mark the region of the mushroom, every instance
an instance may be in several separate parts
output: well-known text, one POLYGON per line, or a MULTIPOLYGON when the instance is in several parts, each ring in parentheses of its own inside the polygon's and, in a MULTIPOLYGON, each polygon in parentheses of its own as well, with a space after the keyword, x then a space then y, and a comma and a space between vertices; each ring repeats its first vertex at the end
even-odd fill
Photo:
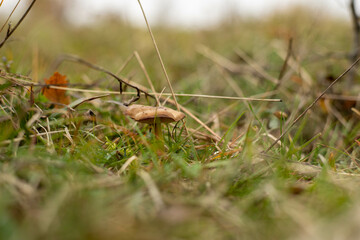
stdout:
POLYGON ((134 120, 141 123, 146 123, 152 125, 154 128, 155 135, 159 140, 163 140, 163 137, 161 129, 161 124, 166 123, 177 122, 181 120, 185 117, 184 113, 165 107, 159 107, 147 106, 138 104, 134 104, 129 106, 125 106, 125 105, 118 102, 113 102, 121 106, 120 107, 122 112, 134 120))

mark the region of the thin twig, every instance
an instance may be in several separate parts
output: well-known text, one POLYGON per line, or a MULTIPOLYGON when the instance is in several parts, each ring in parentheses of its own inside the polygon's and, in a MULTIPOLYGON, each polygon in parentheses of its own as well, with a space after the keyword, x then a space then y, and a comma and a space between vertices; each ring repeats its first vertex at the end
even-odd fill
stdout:
POLYGON ((0 49, 3 46, 10 36, 14 33, 17 28, 21 23, 30 11, 36 1, 37 0, 33 0, 30 5, 27 9, 26 11, 19 21, 15 26, 14 28, 10 29, 9 30, 6 35, 4 39, 0 44, 0 49))
POLYGON ((105 73, 111 76, 117 80, 118 80, 118 82, 126 85, 133 88, 137 91, 137 96, 134 98, 130 100, 128 104, 130 104, 133 102, 137 101, 140 97, 140 93, 142 93, 146 95, 144 96, 154 97, 150 95, 145 91, 132 84, 117 76, 113 73, 108 70, 107 70, 102 67, 91 63, 77 56, 73 55, 64 55, 63 58, 65 60, 76 62, 83 64, 91 68, 105 73))
MULTIPOLYGON (((131 54, 125 61, 123 64, 118 70, 115 75, 117 75, 118 76, 128 64, 130 61, 134 56, 134 54, 131 54)), ((119 88, 121 94, 123 91, 122 82, 119 82, 120 87, 119 85, 119 88)))
MULTIPOLYGON (((34 83, 30 81, 21 79, 16 79, 12 77, 7 77, 0 74, 0 78, 3 78, 12 81, 16 84, 20 84, 22 86, 45 87, 62 90, 66 90, 76 92, 92 93, 103 94, 120 94, 118 91, 93 90, 87 89, 83 89, 66 87, 62 87, 56 84, 40 84, 34 83)), ((282 102, 282 99, 274 99, 254 97, 239 97, 225 96, 213 95, 195 94, 177 93, 173 93, 179 97, 194 97, 203 98, 216 99, 239 100, 249 101, 272 102, 282 102)), ((147 92, 141 90, 141 92, 147 96, 153 97, 158 96, 172 96, 172 93, 161 93, 147 92)), ((121 94, 127 95, 134 95, 138 93, 133 92, 124 92, 121 94)))
MULTIPOLYGON (((14 8, 4 23, 0 30, 1 33, 2 31, 6 25, 13 14, 17 8, 19 4, 21 1, 22 0, 18 0, 18 1, 14 8)), ((0 5, 1 7, 1 3, 0 5)))
MULTIPOLYGON (((360 51, 360 28, 359 17, 356 11, 356 9, 355 0, 351 0, 350 5, 351 15, 353 26, 353 46, 352 51, 350 54, 350 61, 353 62, 359 57, 360 51)), ((356 72, 354 71, 350 71, 348 80, 347 85, 348 90, 350 89, 351 85, 354 81, 355 80, 356 72)))
POLYGON ((159 50, 150 26, 147 19, 145 12, 140 1, 141 0, 138 0, 139 5, 143 14, 147 27, 151 37, 155 48, 160 62, 165 76, 171 92, 172 94, 173 99, 174 99, 177 110, 180 111, 180 108, 175 96, 173 88, 168 75, 163 61, 159 50))
POLYGON ((286 71, 288 66, 288 62, 291 56, 292 50, 293 39, 291 38, 290 38, 288 46, 287 54, 283 64, 278 78, 278 82, 275 88, 276 89, 278 89, 279 88, 286 71))
MULTIPOLYGON (((292 54, 288 60, 288 66, 301 76, 302 80, 304 80, 304 83, 306 83, 306 88, 308 88, 313 85, 314 81, 315 82, 307 70, 302 66, 301 65, 299 61, 295 59, 295 58, 292 54)), ((273 44, 274 48, 276 51, 275 52, 278 56, 284 60, 286 59, 287 53, 277 44, 273 44)))
POLYGON ((265 153, 267 153, 272 147, 276 145, 278 141, 282 139, 299 120, 302 119, 309 110, 324 96, 329 89, 330 89, 341 79, 356 66, 359 61, 360 61, 360 57, 347 69, 336 79, 314 100, 301 114, 297 117, 283 133, 275 140, 273 144, 265 150, 265 153))
POLYGON ((78 103, 76 103, 73 107, 72 105, 72 109, 74 109, 81 105, 82 104, 86 102, 87 102, 97 99, 109 96, 111 94, 106 94, 104 95, 96 96, 83 99, 80 99, 82 100, 78 103))

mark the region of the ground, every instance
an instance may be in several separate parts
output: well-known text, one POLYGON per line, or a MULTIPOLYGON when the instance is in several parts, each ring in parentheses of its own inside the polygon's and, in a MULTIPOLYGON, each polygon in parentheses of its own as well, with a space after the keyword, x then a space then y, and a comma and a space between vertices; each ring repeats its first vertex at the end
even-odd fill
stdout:
MULTIPOLYGON (((177 96, 177 100, 187 118, 177 124, 162 125, 164 139, 157 139, 149 125, 138 123, 122 113, 116 102, 128 102, 133 95, 120 94, 118 81, 107 74, 76 61, 69 61, 69 54, 101 67, 144 90, 171 93, 147 28, 135 27, 112 16, 102 19, 90 26, 73 26, 52 12, 45 14, 35 8, 8 42, 0 50, 2 61, 0 71, 0 239, 357 239, 360 235, 358 224, 360 214, 358 117, 357 110, 358 75, 353 79, 345 76, 296 123, 274 147, 269 147, 321 93, 324 89, 351 65, 348 56, 352 46, 352 29, 350 24, 341 20, 312 14, 299 8, 260 20, 241 19, 235 16, 218 25, 200 30, 176 29, 164 26, 153 26, 153 33, 175 93, 211 95, 215 98, 177 96), (48 88, 50 77, 59 75, 69 83, 67 91, 48 88), (223 96, 281 99, 282 102, 249 101, 220 98, 223 96)), ((177 108, 173 98, 163 94, 159 101, 172 109, 177 108)), ((137 103, 154 106, 157 102, 151 97, 142 95, 137 103)), ((122 91, 136 93, 136 89, 122 85, 122 91)))

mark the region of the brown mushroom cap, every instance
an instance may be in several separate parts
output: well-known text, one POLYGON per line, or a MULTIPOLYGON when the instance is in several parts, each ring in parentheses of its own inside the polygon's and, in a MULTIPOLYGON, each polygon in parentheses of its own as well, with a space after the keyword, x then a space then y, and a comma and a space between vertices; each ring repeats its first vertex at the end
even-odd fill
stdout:
POLYGON ((185 116, 185 114, 181 112, 165 107, 157 107, 147 106, 136 104, 134 104, 129 106, 125 109, 124 114, 128 115, 132 119, 141 123, 147 123, 149 124, 157 122, 163 123, 167 123, 176 122, 182 120, 185 116))

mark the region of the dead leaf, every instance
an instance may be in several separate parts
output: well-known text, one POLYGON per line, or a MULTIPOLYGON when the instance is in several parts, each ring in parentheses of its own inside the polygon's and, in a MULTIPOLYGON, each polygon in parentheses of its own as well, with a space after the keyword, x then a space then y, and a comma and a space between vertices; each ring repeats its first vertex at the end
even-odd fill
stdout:
MULTIPOLYGON (((52 102, 57 103, 63 104, 64 105, 68 105, 70 102, 70 97, 66 95, 66 90, 50 88, 51 87, 47 86, 42 88, 42 94, 48 99, 52 102)), ((68 84, 68 82, 65 75, 61 75, 60 73, 56 72, 48 79, 45 79, 45 84, 48 85, 53 85, 57 86, 66 87, 68 84)), ((56 104, 55 108, 61 108, 61 106, 56 104)))

